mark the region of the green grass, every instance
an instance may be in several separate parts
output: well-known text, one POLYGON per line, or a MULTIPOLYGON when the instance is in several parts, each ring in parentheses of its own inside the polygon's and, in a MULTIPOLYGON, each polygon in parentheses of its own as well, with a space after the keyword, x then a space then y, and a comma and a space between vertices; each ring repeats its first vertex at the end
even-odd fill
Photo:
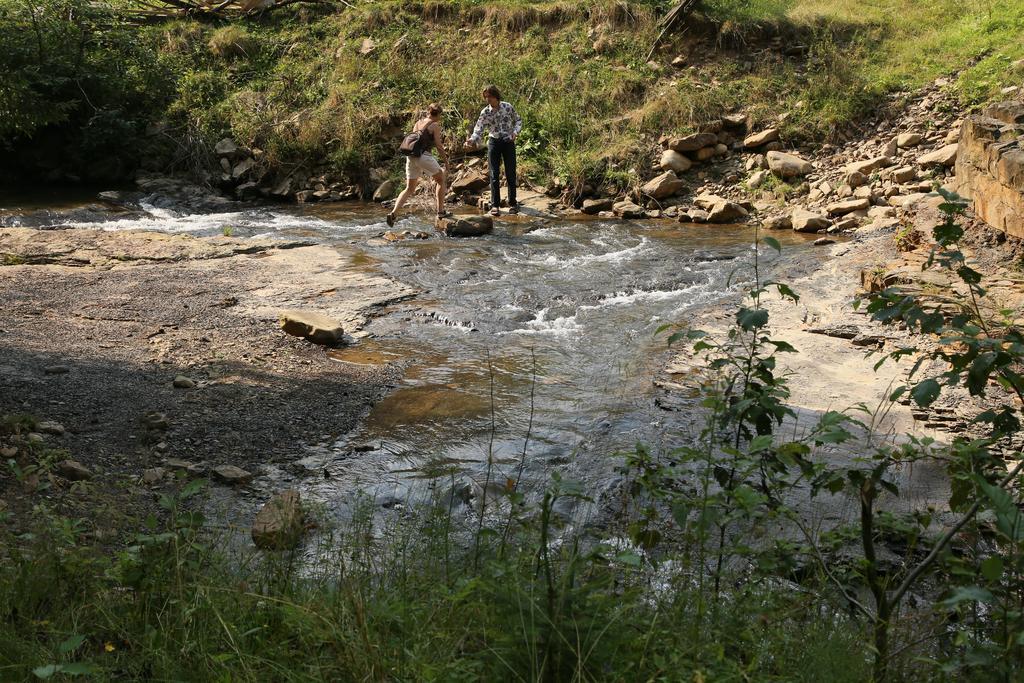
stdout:
POLYGON ((199 517, 183 510, 181 496, 164 499, 169 518, 164 527, 152 522, 114 555, 87 542, 88 522, 58 518, 39 508, 31 533, 5 538, 0 576, 0 679, 27 680, 43 666, 74 666, 92 671, 92 680, 280 680, 571 680, 864 681, 867 674, 860 627, 841 615, 815 612, 800 592, 743 588, 713 612, 697 610, 701 601, 683 572, 643 570, 615 559, 616 552, 602 547, 576 552, 571 542, 544 556, 535 524, 514 535, 502 554, 496 535, 486 529, 481 551, 474 556, 464 530, 442 509, 408 517, 373 535, 364 516, 348 527, 323 531, 317 548, 303 566, 289 555, 260 558, 240 554, 230 537, 196 533, 199 517))
POLYGON ((788 112, 784 128, 790 140, 825 140, 876 108, 889 92, 919 86, 983 57, 961 75, 957 89, 965 104, 984 102, 1015 77, 1003 67, 1023 55, 1024 9, 1012 2, 823 2, 819 0, 768 0, 751 3, 723 0, 706 3, 707 14, 690 33, 670 38, 656 55, 657 69, 645 63, 663 3, 466 2, 448 3, 375 2, 320 16, 298 11, 240 29, 203 29, 178 22, 158 29, 165 63, 181 74, 172 117, 198 127, 210 140, 226 133, 267 152, 268 163, 288 168, 325 159, 333 169, 357 176, 373 165, 393 165, 393 139, 429 101, 441 101, 448 109, 446 126, 455 141, 463 138, 481 104, 478 93, 483 83, 498 83, 527 120, 522 153, 524 170, 542 185, 553 172, 568 181, 613 179, 616 169, 645 168, 659 135, 689 131, 727 111, 747 110, 761 126, 788 112), (770 35, 782 36, 782 45, 806 45, 807 63, 768 49, 770 35), (677 71, 666 65, 676 53, 691 51, 693 68, 677 71), (239 41, 259 47, 242 55, 231 47, 239 41), (365 37, 377 45, 368 55, 358 53, 365 37), (595 51, 595 39, 603 39, 607 46, 595 51))

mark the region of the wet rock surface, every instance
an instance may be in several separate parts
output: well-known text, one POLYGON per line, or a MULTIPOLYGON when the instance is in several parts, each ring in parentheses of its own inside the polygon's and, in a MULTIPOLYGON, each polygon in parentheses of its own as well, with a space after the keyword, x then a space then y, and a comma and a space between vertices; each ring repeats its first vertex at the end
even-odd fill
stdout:
MULTIPOLYGON (((269 243, 221 238, 205 239, 145 232, 39 231, 21 228, 0 230, 0 252, 17 255, 22 264, 0 267, 0 304, 7 313, 0 327, 0 414, 27 413, 41 417, 41 438, 71 453, 59 473, 68 480, 93 479, 104 483, 75 496, 54 498, 70 512, 103 496, 114 497, 122 510, 141 508, 140 520, 155 500, 133 494, 133 486, 163 486, 181 477, 202 476, 227 464, 258 475, 265 463, 294 458, 297 446, 325 435, 345 433, 386 392, 398 369, 387 364, 366 366, 335 363, 320 347, 281 333, 276 322, 281 305, 300 305, 312 295, 319 307, 357 334, 373 307, 409 296, 414 290, 353 266, 344 250, 314 246, 280 249, 269 243), (109 259, 104 252, 115 248, 122 253, 147 254, 150 258, 109 259), (174 378, 189 378, 195 388, 175 389, 174 378)), ((21 485, 6 468, 0 475, 0 495, 21 485)), ((56 488, 38 491, 34 496, 60 495, 56 488)), ((29 495, 16 504, 35 504, 29 495)))

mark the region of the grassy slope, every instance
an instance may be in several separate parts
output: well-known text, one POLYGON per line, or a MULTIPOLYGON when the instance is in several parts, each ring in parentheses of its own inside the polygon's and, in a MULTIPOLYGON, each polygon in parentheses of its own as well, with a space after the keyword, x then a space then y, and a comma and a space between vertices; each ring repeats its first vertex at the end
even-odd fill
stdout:
POLYGON ((461 137, 480 106, 479 88, 490 81, 501 86, 527 119, 521 153, 527 169, 542 183, 550 170, 568 177, 598 177, 621 184, 630 182, 629 168, 646 168, 654 141, 663 133, 688 131, 726 111, 742 109, 764 124, 789 111, 785 125, 792 139, 823 139, 872 110, 894 89, 914 87, 984 56, 958 83, 967 105, 993 97, 999 87, 1022 79, 1005 67, 1024 55, 1024 6, 1010 0, 975 1, 929 0, 909 3, 896 0, 832 2, 817 0, 706 1, 707 18, 684 35, 668 39, 651 64, 645 62, 660 10, 650 4, 595 0, 583 3, 373 2, 318 17, 302 8, 260 24, 219 29, 176 23, 155 29, 166 62, 182 75, 171 120, 193 122, 210 141, 227 132, 266 151, 268 163, 287 165, 327 157, 333 170, 357 171, 393 159, 393 135, 427 102, 440 101, 450 109, 446 124, 461 137), (771 34, 782 36, 781 45, 807 45, 807 59, 786 57, 767 41, 771 34), (667 65, 676 54, 687 54, 689 67, 678 71, 667 65), (358 50, 368 36, 377 43, 366 56, 358 50))

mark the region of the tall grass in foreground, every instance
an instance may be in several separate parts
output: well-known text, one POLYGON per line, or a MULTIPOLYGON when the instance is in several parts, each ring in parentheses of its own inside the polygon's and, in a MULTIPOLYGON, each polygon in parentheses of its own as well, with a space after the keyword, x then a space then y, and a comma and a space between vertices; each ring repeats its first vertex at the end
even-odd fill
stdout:
POLYGON ((201 518, 179 507, 196 487, 166 499, 168 520, 113 556, 83 541, 74 522, 41 516, 34 534, 5 539, 5 558, 0 570, 0 679, 23 680, 89 672, 95 680, 548 680, 744 680, 863 681, 865 668, 859 627, 841 613, 818 610, 802 591, 752 583, 737 589, 712 613, 701 614, 695 585, 667 565, 657 572, 632 552, 557 534, 552 507, 560 496, 580 494, 557 484, 546 495, 534 523, 519 528, 504 542, 485 526, 475 558, 466 540, 479 533, 455 520, 444 503, 392 523, 380 534, 372 534, 368 510, 348 527, 323 535, 310 563, 289 555, 241 557, 200 529, 201 518))

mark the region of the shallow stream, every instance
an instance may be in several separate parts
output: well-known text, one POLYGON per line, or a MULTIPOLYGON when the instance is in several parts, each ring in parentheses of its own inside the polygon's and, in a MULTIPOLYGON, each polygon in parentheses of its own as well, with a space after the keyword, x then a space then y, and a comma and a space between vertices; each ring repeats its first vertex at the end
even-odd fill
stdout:
MULTIPOLYGON (((378 312, 355 344, 330 353, 336 363, 400 363, 405 368, 401 384, 371 410, 358 428, 340 441, 314 444, 308 457, 284 471, 271 465, 267 490, 280 488, 283 481, 298 485, 305 496, 344 516, 360 491, 385 508, 403 505, 428 489, 418 484, 429 474, 455 481, 465 500, 476 497, 487 478, 488 453, 494 466, 488 480, 500 488, 522 475, 524 490, 537 492, 554 474, 581 481, 592 495, 608 489, 615 481, 616 454, 642 443, 662 449, 686 437, 686 416, 657 408, 654 378, 667 359, 666 334, 654 335, 659 326, 673 322, 700 326, 700 316, 717 309, 728 313, 748 276, 755 231, 745 226, 682 225, 668 221, 551 221, 524 217, 499 219, 494 234, 483 238, 408 240, 392 243, 377 239, 386 228, 380 208, 347 204, 251 209, 232 213, 192 215, 150 208, 150 217, 100 223, 104 229, 143 229, 241 237, 304 238, 355 252, 359 264, 420 289, 422 294, 378 312)), ((806 237, 783 234, 784 258, 812 268, 824 250, 811 250, 806 237)), ((410 216, 395 228, 434 232, 424 219, 410 216)), ((774 251, 761 249, 770 269, 780 262, 774 251)), ((87 220, 73 227, 98 227, 87 220)))

